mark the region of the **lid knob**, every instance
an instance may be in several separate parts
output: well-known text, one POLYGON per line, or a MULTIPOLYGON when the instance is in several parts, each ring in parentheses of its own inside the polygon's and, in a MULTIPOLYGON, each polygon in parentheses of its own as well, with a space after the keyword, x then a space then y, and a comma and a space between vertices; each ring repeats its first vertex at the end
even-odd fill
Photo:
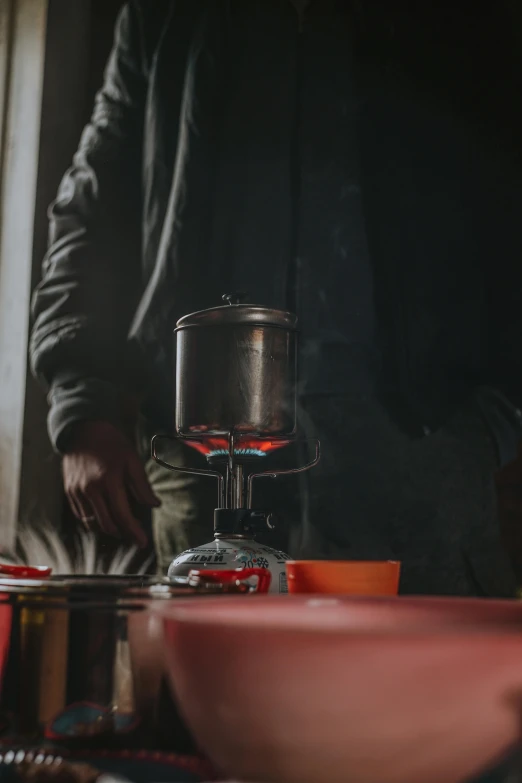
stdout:
POLYGON ((222 300, 231 306, 241 304, 247 298, 248 294, 244 292, 233 292, 235 293, 230 293, 222 295, 222 300))

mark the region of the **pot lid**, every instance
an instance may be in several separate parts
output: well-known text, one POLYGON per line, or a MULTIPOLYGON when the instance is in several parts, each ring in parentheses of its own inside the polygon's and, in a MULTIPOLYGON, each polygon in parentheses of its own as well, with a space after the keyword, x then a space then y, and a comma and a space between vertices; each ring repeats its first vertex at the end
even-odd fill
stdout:
POLYGON ((113 605, 119 608, 143 608, 146 602, 180 597, 199 596, 203 593, 245 593, 245 586, 232 583, 224 585, 206 584, 203 577, 198 585, 185 578, 160 578, 151 576, 113 575, 86 575, 84 576, 58 576, 42 579, 0 577, 0 603, 23 597, 24 603, 36 598, 40 603, 45 598, 79 608, 84 606, 109 607, 113 605))
POLYGON ((241 324, 271 326, 294 331, 297 327, 297 316, 290 312, 244 302, 246 295, 242 293, 225 294, 222 298, 227 304, 199 311, 184 316, 176 323, 176 329, 198 326, 230 325, 241 324))
POLYGON ((168 581, 149 576, 107 575, 57 576, 44 579, 0 577, 0 593, 34 596, 44 596, 55 599, 61 598, 81 603, 118 602, 139 602, 147 599, 166 598, 179 593, 186 595, 186 590, 168 581))

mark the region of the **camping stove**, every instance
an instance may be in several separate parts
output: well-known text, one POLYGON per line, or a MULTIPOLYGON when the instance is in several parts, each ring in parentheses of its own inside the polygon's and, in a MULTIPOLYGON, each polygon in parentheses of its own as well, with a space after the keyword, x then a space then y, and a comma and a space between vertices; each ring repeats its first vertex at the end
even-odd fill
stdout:
POLYGON ((178 321, 176 328, 176 436, 206 456, 209 469, 197 469, 172 465, 158 457, 157 444, 165 435, 156 435, 152 440, 152 457, 168 470, 216 478, 218 483, 218 505, 214 513, 214 541, 177 555, 167 572, 170 578, 188 575, 191 569, 269 568, 272 577, 271 592, 287 592, 285 566, 289 555, 256 542, 255 538, 259 533, 274 529, 275 521, 273 511, 255 508, 253 501, 254 480, 272 478, 304 472, 316 465, 320 458, 320 441, 314 441, 315 455, 307 464, 289 469, 263 470, 262 464, 269 454, 296 441, 296 396, 297 318, 292 313, 241 303, 242 295, 225 295, 226 305, 188 315, 178 321))

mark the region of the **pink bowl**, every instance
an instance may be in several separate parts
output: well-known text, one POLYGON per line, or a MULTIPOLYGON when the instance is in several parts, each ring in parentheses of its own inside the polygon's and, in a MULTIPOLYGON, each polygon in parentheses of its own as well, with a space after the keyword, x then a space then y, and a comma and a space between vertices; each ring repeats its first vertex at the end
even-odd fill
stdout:
POLYGON ((257 596, 248 601, 224 597, 197 602, 174 602, 158 607, 164 621, 168 672, 186 720, 205 753, 224 775, 267 783, 347 783, 456 783, 479 773, 500 759, 517 738, 518 711, 522 698, 522 605, 515 602, 446 599, 313 597, 297 596, 257 596))

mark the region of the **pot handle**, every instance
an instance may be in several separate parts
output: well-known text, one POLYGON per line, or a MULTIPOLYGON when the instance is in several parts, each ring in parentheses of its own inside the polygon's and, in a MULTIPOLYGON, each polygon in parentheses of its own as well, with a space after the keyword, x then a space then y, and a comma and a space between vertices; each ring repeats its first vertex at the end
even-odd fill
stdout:
POLYGON ((225 506, 224 488, 224 478, 221 472, 209 470, 184 467, 174 466, 158 457, 156 445, 158 441, 162 439, 166 440, 175 441, 180 439, 170 436, 157 434, 152 437, 151 444, 151 456, 158 464, 167 469, 174 472, 213 477, 218 479, 219 507, 225 506))
POLYGON ((255 588, 252 592, 260 593, 268 593, 271 582, 271 574, 269 570, 265 568, 246 568, 244 569, 218 570, 192 570, 189 572, 188 581, 189 586, 195 587, 200 586, 204 583, 211 584, 229 584, 243 582, 253 577, 257 577, 257 584, 255 588))
POLYGON ((254 479, 263 477, 270 478, 277 478, 278 476, 285 475, 298 474, 307 471, 319 463, 321 456, 320 441, 316 439, 317 440, 304 440, 301 442, 313 442, 315 446, 315 454, 314 458, 303 466, 295 468, 270 471, 266 471, 250 474, 248 478, 247 489, 247 508, 251 509, 252 507, 253 483, 254 479))
POLYGON ((235 292, 231 293, 227 293, 222 296, 222 301, 226 302, 229 306, 236 305, 243 303, 243 301, 247 299, 248 295, 246 292, 235 292))

